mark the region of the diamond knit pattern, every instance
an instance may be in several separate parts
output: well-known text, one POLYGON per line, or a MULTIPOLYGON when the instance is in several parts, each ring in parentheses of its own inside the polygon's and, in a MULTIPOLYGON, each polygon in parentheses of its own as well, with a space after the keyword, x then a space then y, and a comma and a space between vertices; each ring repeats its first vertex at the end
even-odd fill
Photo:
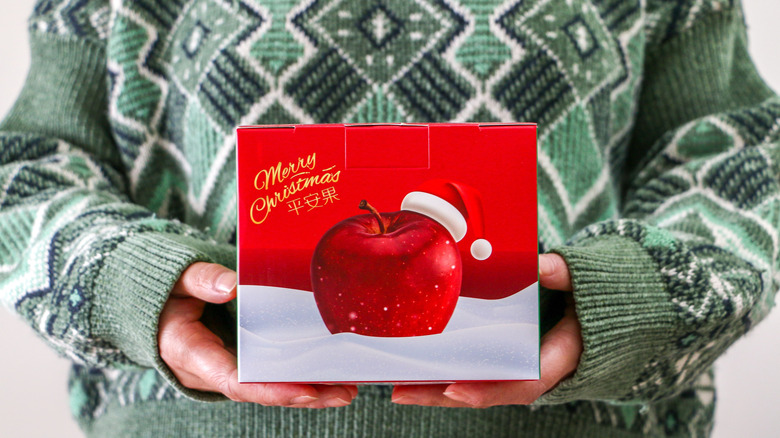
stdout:
POLYGON ((387 436, 700 436, 710 432, 715 403, 711 364, 730 344, 768 314, 780 281, 777 258, 780 245, 780 100, 758 77, 747 53, 740 1, 723 0, 39 0, 29 22, 34 58, 27 86, 0 129, 0 301, 25 319, 52 347, 75 362, 69 386, 72 411, 88 434, 95 436, 387 436), (350 408, 312 412, 230 403, 198 403, 222 398, 184 388, 160 359, 156 342, 158 315, 181 271, 196 260, 235 266, 236 188, 235 126, 245 124, 353 122, 443 122, 448 121, 538 122, 539 249, 562 254, 570 267, 585 349, 577 371, 533 406, 464 411, 390 405, 387 387, 361 388, 361 395, 350 408), (148 421, 149 415, 164 416, 172 421, 148 421))

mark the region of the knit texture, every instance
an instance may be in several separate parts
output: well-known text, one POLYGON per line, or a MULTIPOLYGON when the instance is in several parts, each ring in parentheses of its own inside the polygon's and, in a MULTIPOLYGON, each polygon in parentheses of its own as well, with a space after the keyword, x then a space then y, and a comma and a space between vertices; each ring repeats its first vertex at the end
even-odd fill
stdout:
POLYGON ((714 408, 712 361, 770 310, 780 278, 777 273, 780 218, 780 101, 758 76, 748 56, 742 11, 738 0, 118 0, 40 0, 30 20, 32 67, 23 91, 0 128, 0 301, 27 321, 52 347, 75 362, 69 385, 72 411, 86 433, 92 436, 642 436, 698 436, 710 433, 714 408), (570 267, 585 349, 577 371, 531 407, 515 406, 476 410, 392 406, 388 387, 369 387, 347 408, 311 411, 226 402, 220 396, 182 388, 160 358, 156 342, 157 319, 173 284, 188 265, 203 260, 235 268, 236 195, 234 127, 243 124, 347 122, 442 122, 447 121, 518 121, 538 123, 539 249, 562 254, 570 267))

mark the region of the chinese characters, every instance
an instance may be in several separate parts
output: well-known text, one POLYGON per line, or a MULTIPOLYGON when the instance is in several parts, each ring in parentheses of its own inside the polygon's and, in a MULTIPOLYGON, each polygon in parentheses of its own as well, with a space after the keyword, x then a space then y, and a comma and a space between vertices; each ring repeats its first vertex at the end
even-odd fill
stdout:
POLYGON ((337 200, 339 200, 338 195, 334 187, 331 186, 321 190, 320 192, 313 192, 301 198, 295 198, 287 202, 289 208, 288 212, 294 212, 297 216, 303 211, 307 212, 318 208, 323 207, 329 203, 333 203, 337 200))

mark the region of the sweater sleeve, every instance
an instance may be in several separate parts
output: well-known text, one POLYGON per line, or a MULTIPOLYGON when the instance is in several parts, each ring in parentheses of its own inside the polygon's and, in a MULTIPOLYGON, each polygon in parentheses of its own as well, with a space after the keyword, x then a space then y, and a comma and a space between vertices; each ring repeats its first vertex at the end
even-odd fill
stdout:
MULTIPOLYGON (((620 218, 595 224, 579 232, 565 245, 552 250, 564 256, 572 276, 576 312, 581 323, 584 348, 576 373, 542 398, 540 403, 557 403, 580 399, 595 399, 625 402, 645 402, 667 398, 687 390, 728 346, 768 313, 778 286, 778 231, 780 227, 780 101, 762 82, 748 56, 744 23, 738 2, 710 2, 717 6, 708 10, 671 11, 674 15, 653 17, 645 65, 645 75, 634 132, 625 164, 625 191, 620 218)), ((655 2, 671 9, 670 2, 655 2)))
POLYGON ((235 247, 210 240, 203 232, 174 220, 163 219, 134 203, 128 193, 122 159, 109 131, 107 103, 108 81, 105 40, 85 31, 64 33, 35 15, 31 21, 31 68, 20 96, 0 127, 0 301, 17 313, 60 353, 76 363, 92 367, 155 367, 174 385, 183 390, 159 356, 157 341, 158 317, 172 287, 186 267, 196 261, 216 262, 235 269, 235 247))

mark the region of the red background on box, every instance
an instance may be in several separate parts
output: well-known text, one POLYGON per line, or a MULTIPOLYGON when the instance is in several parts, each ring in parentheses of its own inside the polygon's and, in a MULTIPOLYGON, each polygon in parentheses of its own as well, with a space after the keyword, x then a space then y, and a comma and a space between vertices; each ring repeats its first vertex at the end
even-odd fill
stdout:
POLYGON ((344 219, 366 213, 357 206, 364 198, 381 212, 397 212, 404 197, 426 181, 440 178, 471 185, 482 195, 485 230, 484 238, 491 242, 494 251, 487 260, 478 261, 471 257, 468 249, 472 241, 471 230, 460 243, 463 265, 462 296, 490 299, 502 298, 518 292, 537 281, 536 134, 536 125, 431 124, 427 125, 311 125, 239 128, 237 162, 239 196, 238 203, 239 231, 239 283, 283 287, 311 291, 310 264, 315 246, 328 229, 344 219), (316 168, 314 172, 333 166, 341 172, 338 182, 308 189, 294 195, 288 201, 328 187, 334 187, 338 200, 308 211, 306 204, 296 215, 285 202, 279 203, 262 224, 254 224, 250 218, 250 209, 257 198, 280 189, 291 180, 275 185, 270 192, 255 190, 254 179, 258 172, 281 162, 283 166, 316 152, 316 168))

